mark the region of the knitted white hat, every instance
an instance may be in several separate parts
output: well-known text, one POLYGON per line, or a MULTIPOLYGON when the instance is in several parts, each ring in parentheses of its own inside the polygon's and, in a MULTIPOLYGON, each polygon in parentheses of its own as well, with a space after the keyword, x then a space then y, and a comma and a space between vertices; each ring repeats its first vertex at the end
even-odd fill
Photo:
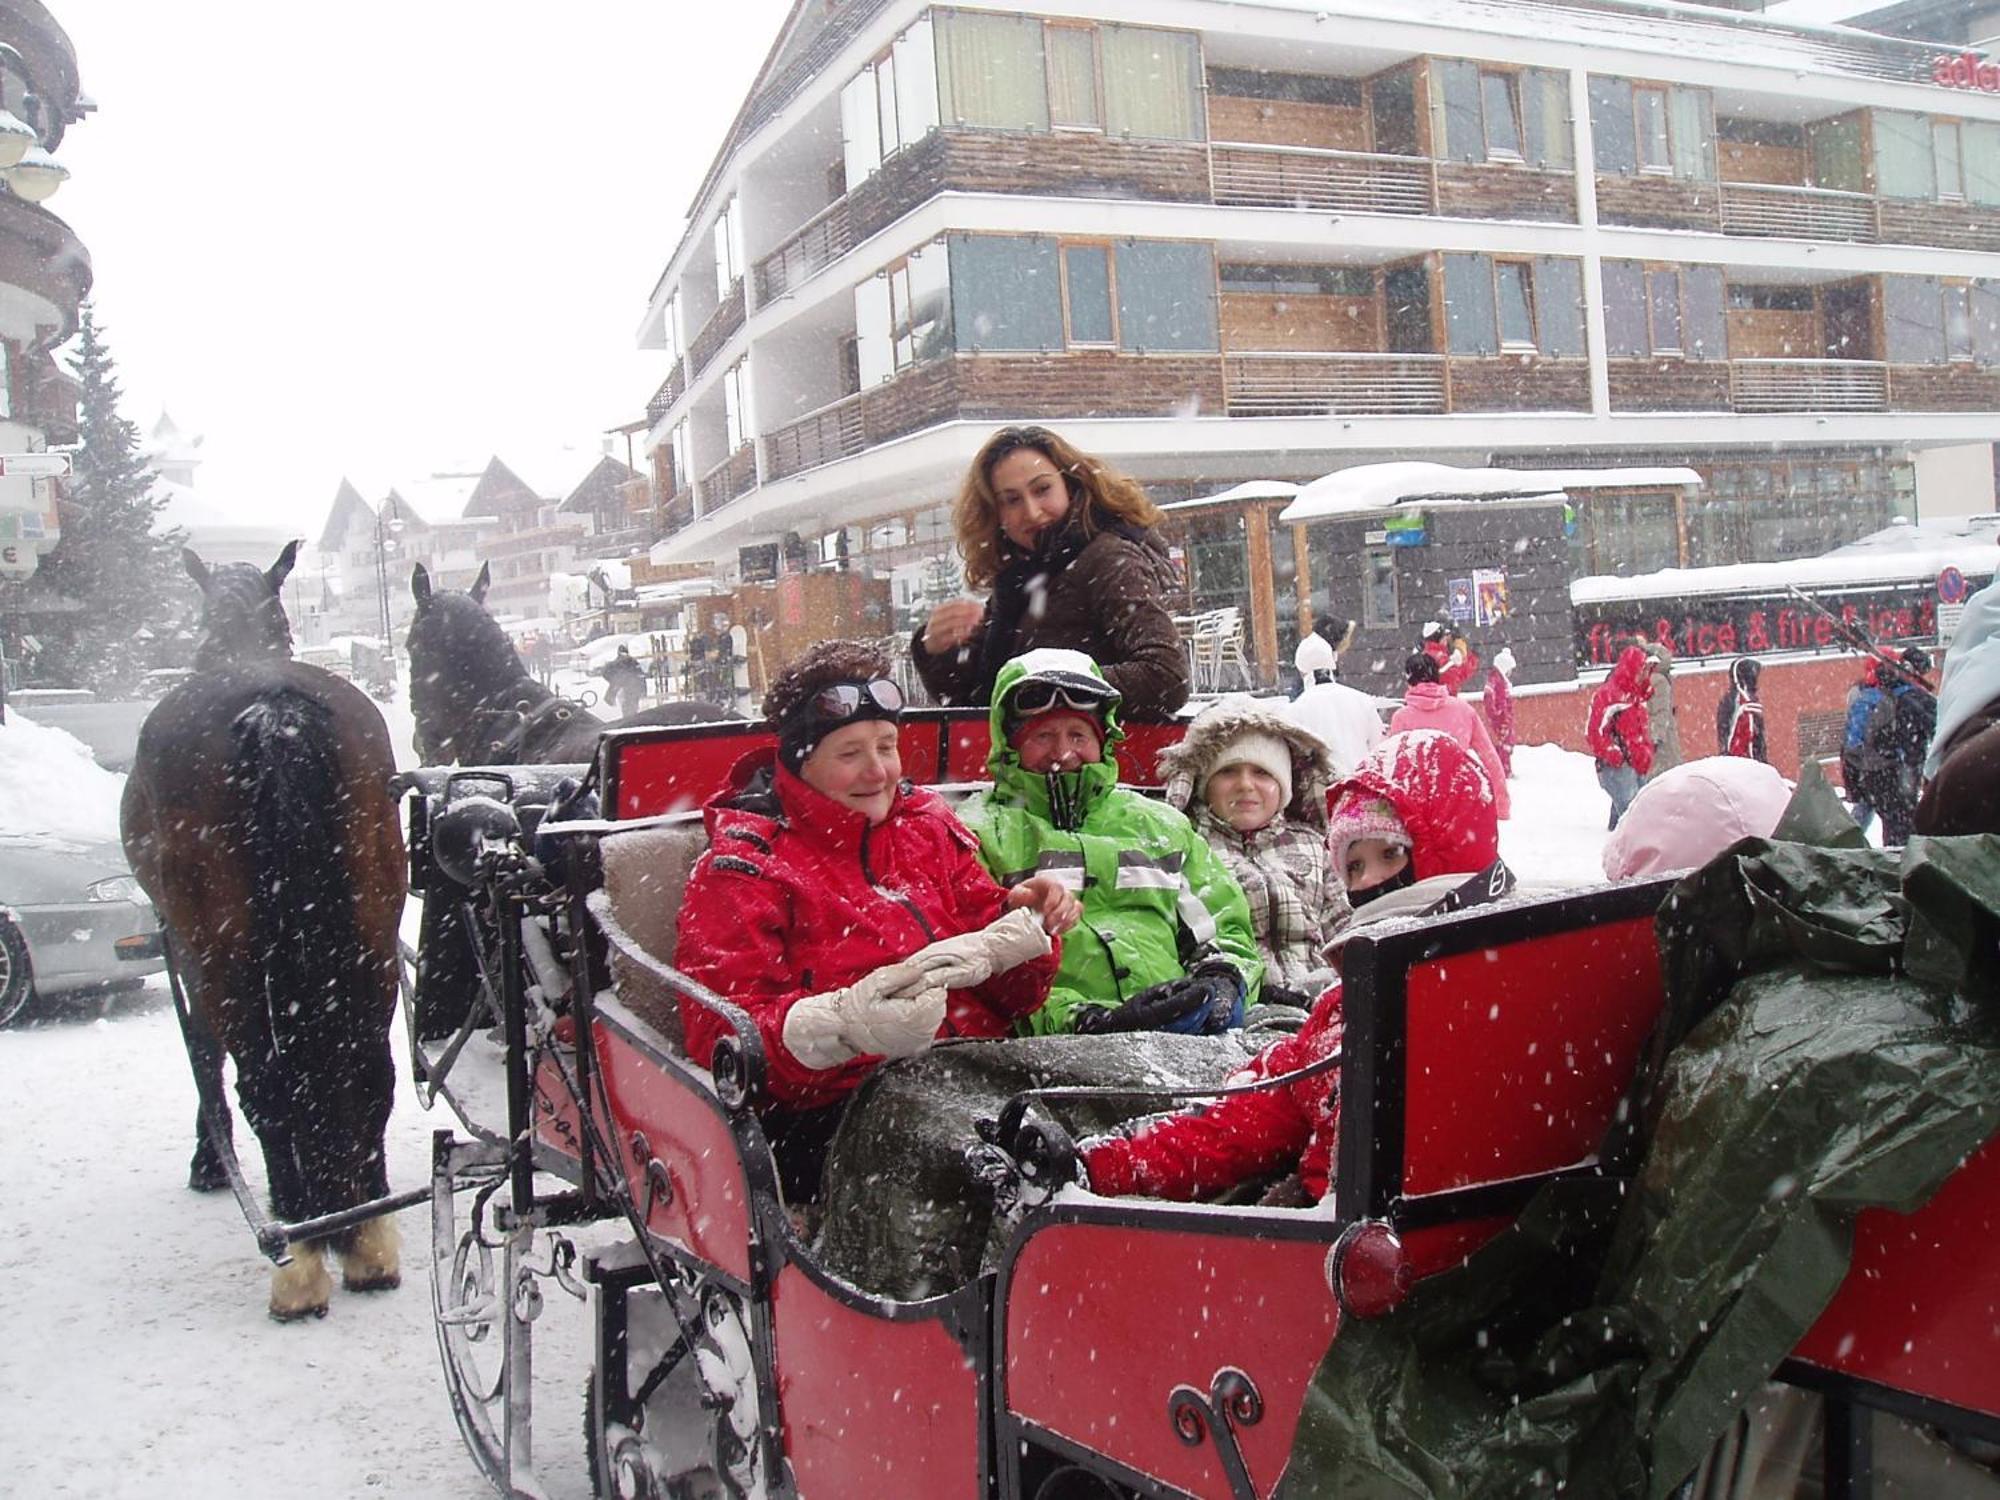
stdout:
POLYGON ((1356 841, 1376 839, 1411 849, 1413 841, 1394 808, 1386 799, 1371 793, 1356 791, 1342 796, 1330 813, 1327 838, 1332 870, 1336 880, 1344 880, 1349 849, 1356 841))
POLYGON ((1211 769, 1196 791, 1205 797, 1208 778, 1232 765, 1246 763, 1265 771, 1277 781, 1281 790, 1280 808, 1290 805, 1293 793, 1293 764, 1290 749, 1279 736, 1265 731, 1249 730, 1236 736, 1226 743, 1211 763, 1211 769))

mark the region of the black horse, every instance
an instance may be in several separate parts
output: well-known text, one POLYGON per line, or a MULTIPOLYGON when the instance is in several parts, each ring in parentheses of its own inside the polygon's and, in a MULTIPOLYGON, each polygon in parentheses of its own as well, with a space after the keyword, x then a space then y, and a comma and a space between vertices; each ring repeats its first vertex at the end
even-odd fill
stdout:
MULTIPOLYGON (((416 609, 406 638, 417 751, 425 764, 504 765, 585 763, 592 759, 605 725, 575 701, 557 695, 530 675, 507 635, 483 607, 491 570, 483 565, 470 591, 433 590, 427 570, 419 563, 411 576, 416 609)), ((438 1041, 452 1036, 466 1021, 479 991, 479 965, 465 903, 470 893, 433 868, 425 888, 416 982, 416 1028, 419 1041, 438 1041)), ((711 703, 690 701, 665 705, 625 719, 622 724, 687 724, 736 719, 734 711, 711 703)))
MULTIPOLYGON (((182 558, 204 595, 204 632, 192 675, 163 697, 143 724, 121 808, 123 842, 132 870, 159 910, 192 1005, 190 1051, 203 1097, 225 1121, 220 1044, 235 1061, 239 1102, 263 1149, 273 1215, 288 1223, 341 1211, 387 1193, 383 1138, 395 1087, 388 1034, 397 999, 398 928, 406 891, 404 848, 389 784, 395 768, 390 737, 378 709, 354 685, 291 658, 290 630, 277 593, 297 554, 293 542, 267 572, 239 562, 208 569, 191 549, 182 558)), ((350 1290, 369 1290, 399 1283, 394 1221, 379 1217, 331 1238, 350 1290)), ((282 1320, 325 1312, 331 1286, 320 1242, 306 1242, 273 1272, 269 1311, 282 1320)), ((220 1187, 227 1179, 198 1118, 191 1186, 220 1187)))
MULTIPOLYGON (((483 606, 491 569, 483 565, 470 591, 433 590, 427 570, 419 563, 411 576, 416 609, 405 643, 411 666, 411 704, 416 723, 416 749, 425 764, 457 763, 467 765, 582 763, 592 759, 604 725, 579 704, 554 693, 529 674, 512 642, 483 606)), ((687 724, 737 719, 733 710, 712 703, 688 701, 666 704, 625 719, 622 724, 687 724)))

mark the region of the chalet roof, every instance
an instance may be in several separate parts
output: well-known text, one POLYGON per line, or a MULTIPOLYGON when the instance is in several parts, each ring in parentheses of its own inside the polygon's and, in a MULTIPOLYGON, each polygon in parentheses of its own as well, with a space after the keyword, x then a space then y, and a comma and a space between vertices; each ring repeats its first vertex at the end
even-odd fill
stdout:
POLYGON ((380 515, 385 522, 399 522, 405 531, 429 531, 432 527, 431 521, 424 516, 413 503, 392 487, 384 498, 380 510, 380 515))
POLYGON ((608 503, 617 499, 617 487, 639 477, 638 472, 609 455, 604 455, 571 489, 558 508, 564 513, 590 513, 606 507, 608 503))
POLYGON ((509 512, 529 508, 538 509, 546 500, 495 455, 489 461, 472 490, 462 511, 465 516, 500 516, 509 512))
POLYGON ((329 553, 337 551, 358 513, 367 516, 368 525, 373 526, 375 511, 347 479, 342 478, 326 522, 317 543, 319 551, 329 553))

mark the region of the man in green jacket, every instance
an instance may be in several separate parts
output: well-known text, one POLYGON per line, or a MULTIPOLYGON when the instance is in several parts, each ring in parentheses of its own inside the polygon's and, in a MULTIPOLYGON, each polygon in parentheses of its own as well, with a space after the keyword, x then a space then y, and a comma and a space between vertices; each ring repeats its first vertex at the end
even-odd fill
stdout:
POLYGON ((984 863, 1002 885, 1011 886, 1039 872, 1055 875, 1080 897, 1084 916, 1064 939, 1061 965, 1046 1004, 1025 1023, 1035 1033, 1164 1030, 1209 1034, 1240 1023, 1246 1004, 1254 1001, 1263 971, 1244 895, 1227 869, 1182 813, 1119 785, 1112 750, 1121 739, 1119 696, 1090 657, 1078 651, 1040 648, 1008 661, 997 674, 991 710, 993 789, 975 794, 959 811, 978 838, 984 863))

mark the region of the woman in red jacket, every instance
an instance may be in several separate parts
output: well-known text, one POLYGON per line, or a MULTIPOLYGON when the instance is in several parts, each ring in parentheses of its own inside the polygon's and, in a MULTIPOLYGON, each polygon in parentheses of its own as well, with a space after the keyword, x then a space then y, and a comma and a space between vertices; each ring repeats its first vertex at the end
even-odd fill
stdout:
MULTIPOLYGON (((1498 858, 1498 821, 1487 778, 1462 745, 1441 731, 1421 730, 1389 736, 1330 794, 1329 843, 1335 871, 1347 870, 1350 902, 1382 914, 1411 915, 1448 910, 1493 899, 1512 887, 1512 878, 1498 858)), ((1305 1196, 1316 1202, 1329 1191, 1338 1149, 1339 1077, 1338 1064, 1287 1085, 1226 1096, 1211 1107, 1160 1117, 1085 1144, 1079 1155, 1083 1183, 1101 1196, 1143 1195, 1187 1201, 1294 1166, 1305 1196)), ((1228 1081, 1232 1084, 1282 1076, 1335 1057, 1342 1042, 1341 989, 1337 984, 1320 996, 1302 1030, 1272 1045, 1228 1081)))
MULTIPOLYGON (((999 1037, 1043 1003, 1061 956, 1052 938, 1076 922, 1079 904, 1053 877, 1036 877, 1003 891, 983 869, 974 838, 934 793, 902 782, 897 723, 904 701, 880 652, 859 643, 833 640, 811 647, 775 681, 763 705, 778 746, 746 754, 705 810, 710 846, 690 875, 678 924, 677 964, 692 978, 748 1011, 762 1034, 768 1101, 762 1114, 789 1202, 815 1197, 821 1157, 848 1096, 884 1058, 913 1055, 941 1036, 999 1037), (1018 907, 1039 918, 992 925, 1018 907)), ((684 996, 680 1007, 689 1055, 706 1067, 727 1024, 710 1009, 684 996)))
POLYGON ((1586 729, 1587 741, 1595 759, 1597 777, 1611 802, 1608 827, 1615 830, 1653 764, 1654 747, 1645 702, 1651 695, 1653 683, 1648 654, 1637 644, 1624 647, 1611 671, 1592 697, 1586 729))

